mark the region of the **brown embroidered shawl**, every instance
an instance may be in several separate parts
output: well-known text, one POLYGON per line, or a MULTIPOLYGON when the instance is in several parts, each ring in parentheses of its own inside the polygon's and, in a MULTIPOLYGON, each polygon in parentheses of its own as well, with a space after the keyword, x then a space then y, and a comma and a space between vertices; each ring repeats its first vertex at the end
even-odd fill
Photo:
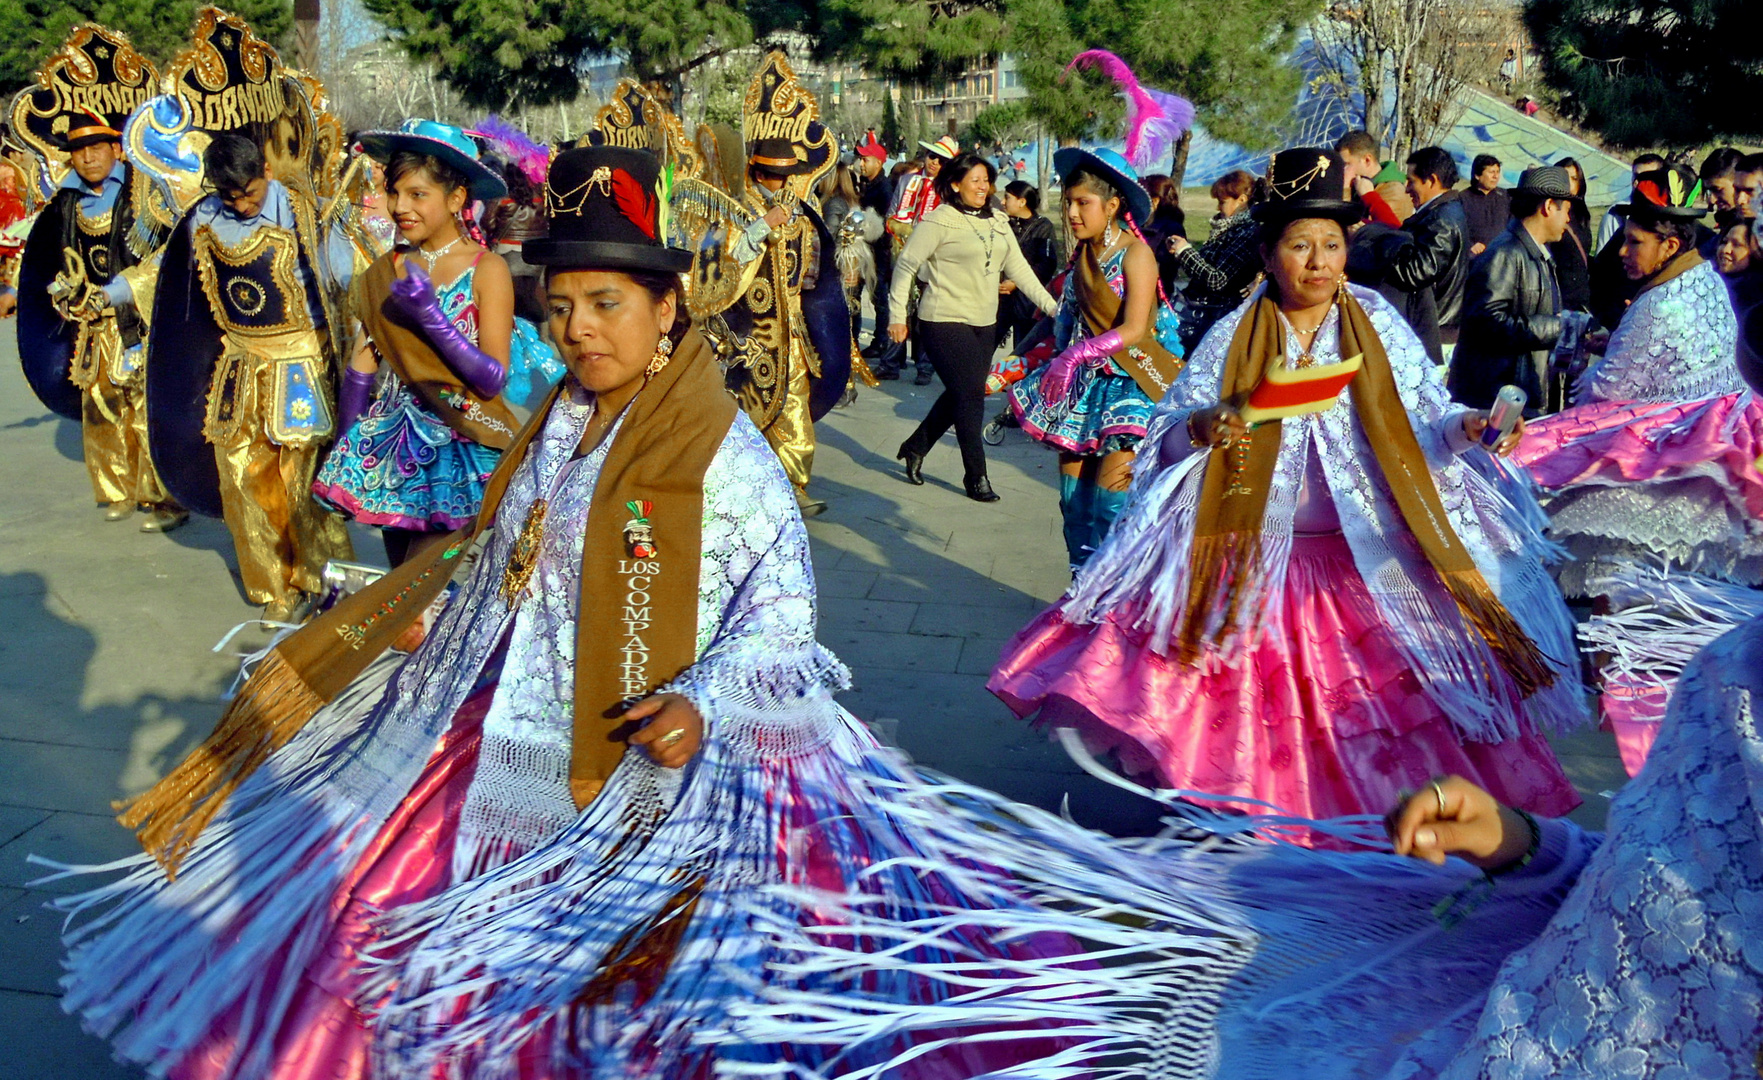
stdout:
MULTIPOLYGON (((1074 267, 1076 292, 1080 311, 1089 335, 1093 337, 1116 327, 1122 318, 1123 298, 1115 293, 1088 243, 1081 245, 1081 253, 1074 267)), ((1111 355, 1134 379, 1153 404, 1160 402, 1183 367, 1183 362, 1156 341, 1154 334, 1155 312, 1153 307, 1152 323, 1143 340, 1136 345, 1122 349, 1111 355)))
MULTIPOLYGON (((1344 288, 1339 295, 1342 359, 1363 356, 1363 365, 1348 387, 1354 409, 1401 516, 1466 621, 1481 636, 1524 695, 1553 684, 1556 675, 1541 652, 1493 592, 1450 523, 1393 376, 1388 357, 1362 305, 1344 288)), ((1197 660, 1211 615, 1222 609, 1224 627, 1235 625, 1245 575, 1255 572, 1264 516, 1281 444, 1281 423, 1276 420, 1257 424, 1249 433, 1246 451, 1241 445, 1211 450, 1198 503, 1189 573, 1187 615, 1178 638, 1178 656, 1189 662, 1197 660)), ((1265 292, 1240 321, 1231 343, 1221 385, 1221 401, 1239 409, 1272 366, 1283 362, 1285 338, 1277 303, 1265 292)))
MULTIPOLYGON (((590 800, 623 757, 625 729, 618 721, 630 701, 673 679, 695 660, 704 476, 737 414, 712 350, 696 330, 687 333, 671 360, 632 401, 602 467, 587 520, 578 618, 571 788, 580 807, 590 800), (636 560, 625 547, 630 502, 651 502, 648 518, 658 551, 636 560)), ((280 643, 263 661, 205 741, 156 786, 120 808, 119 819, 163 865, 172 871, 236 787, 394 643, 432 603, 457 570, 465 550, 493 522, 510 480, 558 397, 556 389, 519 434, 488 483, 483 508, 473 524, 345 600, 280 643)))

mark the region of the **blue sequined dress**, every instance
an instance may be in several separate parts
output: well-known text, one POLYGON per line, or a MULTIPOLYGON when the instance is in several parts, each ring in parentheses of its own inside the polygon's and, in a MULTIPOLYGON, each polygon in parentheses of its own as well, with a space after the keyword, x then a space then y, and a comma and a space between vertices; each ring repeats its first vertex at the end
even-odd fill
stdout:
MULTIPOLYGON (((1026 434, 1063 451, 1092 457, 1135 448, 1143 438, 1155 402, 1148 397, 1134 378, 1112 357, 1102 367, 1081 366, 1075 375, 1066 401, 1048 403, 1039 391, 1045 366, 1030 373, 1010 390, 1010 404, 1026 434)), ((1068 274, 1055 324, 1055 346, 1058 352, 1090 335, 1080 316, 1075 274, 1068 274)), ((1159 303, 1153 333, 1157 341, 1177 357, 1183 356, 1176 313, 1159 303)), ((1115 293, 1125 297, 1125 245, 1102 261, 1102 269, 1115 293)))
MULTIPOLYGON (((464 526, 481 508, 485 483, 500 459, 500 451, 475 443, 450 427, 388 369, 383 369, 381 389, 371 407, 338 439, 314 483, 314 495, 343 515, 365 525, 422 532, 447 532, 464 526)), ((442 312, 475 344, 478 339, 478 318, 473 293, 476 263, 452 283, 436 291, 442 312)))

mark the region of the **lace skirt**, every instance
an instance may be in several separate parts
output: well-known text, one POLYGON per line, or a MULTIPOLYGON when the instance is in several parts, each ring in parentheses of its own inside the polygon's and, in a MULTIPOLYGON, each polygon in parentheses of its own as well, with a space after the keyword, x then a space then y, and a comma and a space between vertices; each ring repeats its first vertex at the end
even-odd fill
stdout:
POLYGON ((1456 774, 1470 779, 1509 805, 1557 817, 1580 802, 1544 737, 1536 731, 1501 743, 1467 742, 1425 690, 1425 675, 1409 667, 1360 576, 1346 540, 1339 533, 1295 538, 1285 586, 1262 639, 1238 665, 1209 673, 1146 648, 1129 629, 1131 615, 1113 615, 1094 625, 1069 624, 1055 607, 1042 614, 1011 642, 987 686, 1022 717, 1038 711, 1041 726, 1076 726, 1096 751, 1115 751, 1123 768, 1160 787, 1251 797, 1302 817, 1320 818, 1389 811, 1403 791, 1421 788, 1434 776, 1456 774))
POLYGON ((1145 435, 1154 404, 1143 392, 1136 381, 1110 364, 1107 368, 1082 367, 1075 376, 1070 396, 1063 402, 1046 402, 1039 389, 1045 366, 1029 373, 1010 389, 1010 404, 1027 435, 1063 451, 1090 457, 1135 448, 1145 435))
POLYGON ((346 517, 370 526, 425 532, 448 532, 468 524, 482 506, 485 484, 500 459, 500 452, 464 438, 431 412, 408 387, 394 379, 386 390, 335 444, 314 482, 313 490, 318 499, 346 517))
POLYGON ((1597 581, 1632 565, 1660 565, 1741 584, 1763 585, 1763 479, 1755 465, 1763 451, 1763 407, 1747 392, 1681 403, 1600 403, 1573 408, 1535 422, 1514 457, 1547 493, 1544 502, 1551 519, 1551 535, 1575 556, 1560 572, 1562 588, 1570 597, 1598 594, 1597 581))

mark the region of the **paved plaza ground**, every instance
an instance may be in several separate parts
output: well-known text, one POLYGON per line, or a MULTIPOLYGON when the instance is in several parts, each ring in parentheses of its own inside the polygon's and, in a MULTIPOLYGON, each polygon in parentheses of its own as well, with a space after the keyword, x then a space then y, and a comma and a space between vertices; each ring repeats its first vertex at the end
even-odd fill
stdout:
MULTIPOLYGON (((0 1048, 0 1080, 110 1080, 142 1074, 111 1062, 104 1047, 61 1013, 56 999, 58 917, 43 905, 58 886, 31 890, 27 852, 81 864, 131 854, 130 837, 109 818, 109 802, 149 786, 213 725, 237 662, 210 649, 230 627, 255 615, 237 589, 230 539, 220 521, 200 520, 169 536, 140 534, 135 524, 105 523, 91 504, 77 426, 49 416, 29 393, 19 371, 10 328, 0 326, 0 1048)), ((936 394, 905 381, 863 391, 855 405, 822 422, 814 489, 832 508, 810 524, 821 602, 820 639, 851 666, 856 684, 842 700, 921 763, 1049 808, 1068 803, 1078 821, 1135 833, 1155 820, 1150 805, 1086 777, 985 691, 984 680, 1005 641, 1066 586, 1067 575, 1057 516, 1054 457, 1015 434, 992 454, 991 477, 1003 500, 987 507, 963 498, 954 443, 948 439, 929 457, 923 488, 903 483, 892 455, 936 394)), ((1557 742, 1562 761, 1587 800, 1575 818, 1596 828, 1623 776, 1609 736, 1590 731, 1557 742)), ((382 561, 377 538, 358 529, 357 548, 364 561, 382 561)))

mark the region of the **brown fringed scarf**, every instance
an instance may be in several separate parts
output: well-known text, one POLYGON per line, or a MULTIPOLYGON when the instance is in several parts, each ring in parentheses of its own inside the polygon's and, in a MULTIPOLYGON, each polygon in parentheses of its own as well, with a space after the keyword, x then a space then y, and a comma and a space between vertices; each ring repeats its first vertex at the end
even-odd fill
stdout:
POLYGON ((441 360, 426 337, 389 303, 390 287, 397 276, 396 252, 379 257, 363 275, 357 313, 381 358, 436 416, 466 438, 493 449, 507 449, 516 433, 517 421, 500 397, 489 399, 479 397, 441 360))
MULTIPOLYGON (((617 721, 630 701, 671 680, 695 661, 704 476, 735 418, 737 405, 727 391, 713 352, 694 329, 631 403, 600 472, 587 522, 578 619, 571 789, 580 807, 593 798, 624 754, 626 730, 617 721), (635 516, 647 516, 656 552, 636 559, 627 545, 626 527, 635 516), (647 515, 634 515, 630 503, 649 504, 647 515)), ((395 642, 438 597, 474 540, 491 522, 514 473, 560 393, 555 389, 521 432, 487 484, 484 504, 476 521, 315 619, 271 650, 205 741, 156 786, 120 807, 119 821, 171 872, 238 785, 395 642)), ((525 522, 502 522, 509 529, 543 522, 531 514, 525 522)))
MULTIPOLYGON (((1525 696, 1554 683, 1555 672, 1489 586, 1450 523, 1393 377, 1389 360, 1362 306, 1344 289, 1340 295, 1340 352, 1344 359, 1363 356, 1363 366, 1348 387, 1353 407, 1404 521, 1468 623, 1476 629, 1525 696)), ((1196 513, 1186 615, 1179 637, 1179 657, 1188 663, 1197 660, 1210 617, 1222 603, 1226 630, 1236 622, 1245 576, 1254 573, 1260 550, 1265 509, 1281 446, 1281 422, 1274 420, 1252 427, 1246 444, 1211 450, 1196 513)), ((1272 366, 1283 363, 1285 336, 1276 302, 1265 293, 1249 310, 1236 328, 1225 364, 1221 392, 1222 402, 1239 409, 1272 366)))
MULTIPOLYGON (((1074 269, 1079 307, 1090 337, 1096 336, 1116 327, 1122 318, 1123 300, 1110 285, 1091 246, 1085 242, 1074 269)), ((1160 402, 1183 367, 1183 362, 1157 342, 1153 333, 1148 332, 1138 345, 1117 351, 1112 356, 1135 380, 1141 389, 1153 403, 1160 402)), ((1153 308, 1152 322, 1154 327, 1156 313, 1153 308)))

